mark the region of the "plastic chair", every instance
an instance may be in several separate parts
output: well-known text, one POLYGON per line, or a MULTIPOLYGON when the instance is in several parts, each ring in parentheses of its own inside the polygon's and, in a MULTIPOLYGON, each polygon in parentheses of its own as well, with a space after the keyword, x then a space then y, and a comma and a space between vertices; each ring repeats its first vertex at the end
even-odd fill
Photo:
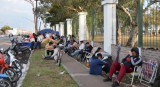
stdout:
POLYGON ((143 62, 141 74, 140 79, 140 83, 144 85, 149 87, 150 86, 146 84, 150 83, 154 83, 156 76, 158 68, 158 63, 159 62, 150 60, 146 62, 143 62))
POLYGON ((134 80, 135 76, 139 76, 137 77, 139 78, 141 71, 142 67, 140 66, 135 66, 134 69, 134 71, 130 73, 126 73, 125 75, 131 80, 131 84, 129 85, 133 85, 134 80))

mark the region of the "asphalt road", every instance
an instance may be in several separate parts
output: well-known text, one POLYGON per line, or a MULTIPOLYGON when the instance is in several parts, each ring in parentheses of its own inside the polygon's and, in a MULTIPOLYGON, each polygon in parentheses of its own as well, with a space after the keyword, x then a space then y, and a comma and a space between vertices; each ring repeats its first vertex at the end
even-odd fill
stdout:
POLYGON ((9 37, 5 36, 6 37, 0 37, 0 48, 4 48, 4 50, 11 46, 11 41, 10 43, 9 37))

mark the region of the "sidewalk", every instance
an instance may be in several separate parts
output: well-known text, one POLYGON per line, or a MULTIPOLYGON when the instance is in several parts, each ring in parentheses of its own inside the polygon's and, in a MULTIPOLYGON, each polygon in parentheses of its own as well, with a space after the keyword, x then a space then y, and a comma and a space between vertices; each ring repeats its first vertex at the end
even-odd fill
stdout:
POLYGON ((64 54, 62 59, 62 63, 64 67, 75 81, 77 82, 80 87, 111 87, 112 83, 110 82, 103 82, 104 77, 100 76, 95 76, 89 75, 89 68, 88 68, 82 64, 78 62, 77 61, 66 54, 64 54))

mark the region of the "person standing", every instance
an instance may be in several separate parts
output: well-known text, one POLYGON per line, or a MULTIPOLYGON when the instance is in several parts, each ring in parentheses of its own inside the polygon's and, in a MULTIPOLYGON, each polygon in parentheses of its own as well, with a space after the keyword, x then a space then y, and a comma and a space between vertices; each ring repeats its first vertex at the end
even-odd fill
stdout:
POLYGON ((11 44, 12 42, 12 48, 13 46, 14 40, 14 36, 12 34, 10 37, 11 44))
POLYGON ((42 34, 39 34, 37 38, 37 46, 39 49, 40 51, 41 47, 41 43, 43 39, 44 38, 42 34))
POLYGON ((23 40, 22 36, 19 34, 17 38, 18 45, 21 45, 22 44, 22 40, 23 40))
POLYGON ((31 50, 34 50, 34 47, 35 39, 33 35, 34 33, 30 35, 31 48, 31 50))
POLYGON ((47 31, 46 36, 46 38, 50 38, 50 35, 47 31))

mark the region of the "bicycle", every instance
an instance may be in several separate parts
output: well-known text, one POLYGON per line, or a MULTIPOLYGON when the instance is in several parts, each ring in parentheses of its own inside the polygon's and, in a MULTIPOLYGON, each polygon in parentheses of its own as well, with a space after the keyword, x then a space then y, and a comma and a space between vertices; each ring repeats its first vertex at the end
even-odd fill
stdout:
POLYGON ((60 68, 61 65, 63 53, 63 50, 64 46, 59 46, 58 53, 57 63, 60 68))

